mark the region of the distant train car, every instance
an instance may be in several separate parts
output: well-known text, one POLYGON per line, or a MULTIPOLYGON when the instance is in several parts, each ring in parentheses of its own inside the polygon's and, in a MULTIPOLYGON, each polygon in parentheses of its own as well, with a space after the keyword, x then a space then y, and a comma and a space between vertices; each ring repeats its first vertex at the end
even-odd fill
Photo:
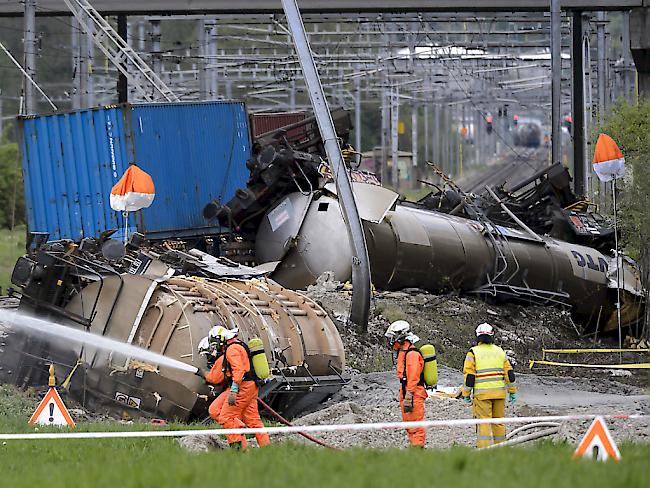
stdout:
POLYGON ((538 147, 541 145, 543 137, 543 129, 540 121, 533 119, 526 119, 520 118, 513 135, 513 142, 516 146, 533 147, 538 147))

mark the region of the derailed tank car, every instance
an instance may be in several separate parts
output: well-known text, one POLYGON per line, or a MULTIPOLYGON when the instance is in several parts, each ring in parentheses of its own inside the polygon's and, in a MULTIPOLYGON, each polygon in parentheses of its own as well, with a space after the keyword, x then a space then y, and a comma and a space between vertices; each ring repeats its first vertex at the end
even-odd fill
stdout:
MULTIPOLYGON (((410 287, 419 287, 435 293, 454 291, 528 303, 557 305, 570 310, 585 330, 611 330, 617 327, 616 309, 617 287, 621 290, 622 327, 637 325, 643 314, 644 292, 636 264, 622 256, 617 267, 615 256, 604 254, 613 248, 613 232, 585 201, 579 201, 570 190, 568 172, 558 164, 539 172, 511 193, 499 187, 476 196, 465 194, 441 173, 446 188, 415 203, 399 200, 398 195, 382 187, 368 175, 350 168, 355 198, 365 232, 373 285, 379 289, 393 290, 410 287)), ((331 271, 340 282, 351 278, 352 254, 335 187, 328 178, 329 172, 321 170, 324 163, 293 153, 291 140, 270 137, 266 146, 258 147, 249 163, 251 174, 246 190, 237 193, 216 216, 223 222, 233 222, 241 240, 254 243, 257 262, 280 262, 271 276, 284 286, 300 289, 312 284, 322 272, 331 271)))
MULTIPOLYGON (((151 250, 131 251, 121 263, 109 262, 85 250, 54 245, 19 259, 11 279, 22 288, 21 312, 40 316, 144 348, 204 369, 206 360, 196 352, 198 343, 215 323, 239 329, 243 340, 261 337, 274 374, 273 379, 262 386, 261 395, 286 415, 291 416, 329 396, 344 384, 345 357, 339 333, 330 318, 315 302, 300 294, 284 288, 253 270, 194 251, 191 255, 171 250, 160 255, 151 250), (175 276, 182 269, 190 274, 175 276)), ((46 362, 54 361, 59 378, 70 377, 70 393, 93 411, 105 408, 132 416, 146 415, 170 419, 188 420, 205 416, 211 391, 200 378, 186 372, 162 366, 141 363, 116 353, 47 340, 13 331, 5 340, 12 352, 11 357, 2 357, 3 380, 25 385, 36 385, 45 383, 46 362)))
MULTIPOLYGON (((383 290, 397 290, 411 287, 422 288, 434 292, 457 291, 533 303, 562 305, 570 308, 581 323, 606 330, 616 329, 616 267, 614 259, 593 248, 548 237, 537 237, 522 230, 430 211, 416 205, 398 204, 379 222, 363 221, 374 286, 383 290)), ((335 196, 327 193, 312 199, 294 193, 281 200, 261 225, 256 237, 258 256, 265 260, 281 262, 272 277, 285 286, 300 289, 312 284, 322 272, 333 271, 337 280, 346 281, 351 277, 351 254, 339 204, 335 196), (276 208, 293 208, 287 223, 274 228, 271 224, 276 208)), ((642 289, 637 270, 629 261, 621 260, 623 326, 636 323, 641 313, 639 298, 642 289)), ((360 195, 372 195, 374 189, 369 185, 356 182, 357 200, 367 204, 360 195)))

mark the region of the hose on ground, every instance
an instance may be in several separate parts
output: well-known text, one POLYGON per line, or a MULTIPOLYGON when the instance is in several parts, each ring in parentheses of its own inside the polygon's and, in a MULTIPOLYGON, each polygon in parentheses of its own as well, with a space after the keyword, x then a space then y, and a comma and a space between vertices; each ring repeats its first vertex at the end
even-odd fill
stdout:
MULTIPOLYGON (((258 398, 258 401, 262 406, 265 409, 281 423, 287 426, 293 426, 293 424, 288 421, 265 402, 262 399, 258 398)), ((311 441, 321 446, 326 448, 335 450, 339 450, 339 448, 329 445, 310 435, 306 433, 302 432, 298 432, 298 434, 311 441)))
POLYGON ((519 444, 535 440, 555 434, 559 432, 560 428, 558 427, 552 427, 552 428, 511 439, 501 443, 490 445, 480 449, 490 449, 500 447, 510 446, 519 444))
POLYGON ((515 429, 508 433, 506 437, 508 440, 520 433, 524 431, 536 428, 549 427, 558 427, 561 425, 556 422, 538 422, 534 423, 526 424, 515 429))

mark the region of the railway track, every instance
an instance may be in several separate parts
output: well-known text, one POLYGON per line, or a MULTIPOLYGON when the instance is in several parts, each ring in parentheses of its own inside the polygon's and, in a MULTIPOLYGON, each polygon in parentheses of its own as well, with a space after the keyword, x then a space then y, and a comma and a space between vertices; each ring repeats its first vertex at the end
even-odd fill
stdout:
POLYGON ((501 163, 490 167, 485 171, 473 176, 465 181, 459 182, 459 186, 465 191, 471 193, 483 192, 485 186, 488 185, 493 187, 503 185, 507 183, 511 186, 525 179, 534 173, 548 165, 548 148, 544 147, 537 148, 526 148, 517 155, 513 155, 505 160, 501 163))

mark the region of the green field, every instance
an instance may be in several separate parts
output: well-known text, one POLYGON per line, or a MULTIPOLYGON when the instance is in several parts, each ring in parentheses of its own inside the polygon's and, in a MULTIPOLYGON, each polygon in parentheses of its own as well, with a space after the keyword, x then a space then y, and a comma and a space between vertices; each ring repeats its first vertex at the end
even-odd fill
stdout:
POLYGON ((541 487, 614 486, 636 487, 645 485, 650 447, 622 446, 623 462, 602 464, 583 460, 571 461, 572 447, 548 445, 532 448, 513 448, 487 452, 477 452, 464 448, 445 450, 389 450, 381 451, 365 450, 331 451, 323 448, 294 445, 286 443, 263 449, 252 449, 244 453, 229 451, 195 454, 184 451, 174 439, 161 438, 137 440, 10 441, 0 447, 0 478, 3 486, 34 487, 44 482, 50 488, 83 486, 98 487, 254 486, 269 487, 330 486, 353 487, 448 486, 541 487))
POLYGON ((10 279, 11 273, 18 257, 25 253, 25 226, 19 226, 12 231, 5 229, 0 229, 0 286, 4 294, 8 286, 11 286, 10 279))
MULTIPOLYGON (((573 461, 571 457, 574 446, 547 444, 530 447, 508 448, 485 452, 464 448, 454 448, 446 450, 368 450, 356 449, 340 451, 288 443, 277 444, 265 449, 251 449, 246 452, 224 451, 196 454, 187 452, 173 439, 165 438, 141 439, 5 441, 0 445, 0 486, 64 488, 73 487, 245 487, 249 486, 294 488, 303 486, 370 487, 436 486, 507 487, 634 487, 647 486, 647 462, 650 457, 650 445, 621 445, 622 462, 597 463, 585 460, 573 461)), ((39 400, 36 396, 25 397, 6 387, 0 387, 0 432, 29 432, 34 430, 26 425, 29 414, 39 400)), ((76 430, 140 430, 153 428, 142 424, 107 424, 79 424, 76 430)))

